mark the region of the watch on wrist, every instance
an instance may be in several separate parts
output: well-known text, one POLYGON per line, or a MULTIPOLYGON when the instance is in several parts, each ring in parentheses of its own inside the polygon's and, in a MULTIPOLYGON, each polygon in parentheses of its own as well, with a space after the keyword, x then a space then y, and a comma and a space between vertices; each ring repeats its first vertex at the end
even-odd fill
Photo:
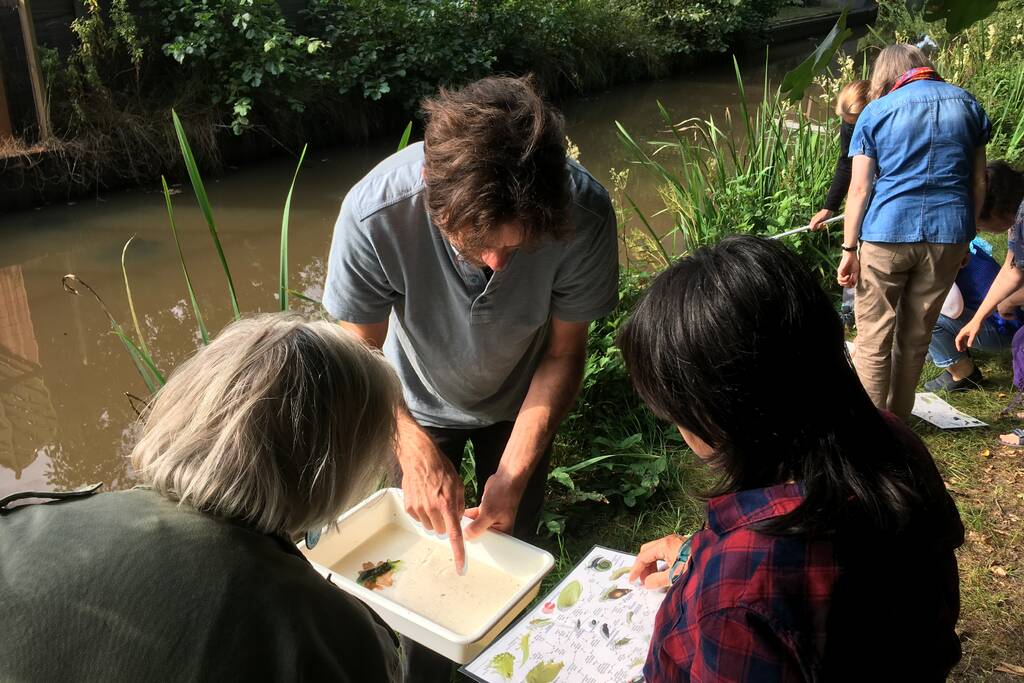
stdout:
POLYGON ((841 247, 844 252, 847 252, 856 253, 858 249, 857 245, 849 246, 843 244, 841 247))

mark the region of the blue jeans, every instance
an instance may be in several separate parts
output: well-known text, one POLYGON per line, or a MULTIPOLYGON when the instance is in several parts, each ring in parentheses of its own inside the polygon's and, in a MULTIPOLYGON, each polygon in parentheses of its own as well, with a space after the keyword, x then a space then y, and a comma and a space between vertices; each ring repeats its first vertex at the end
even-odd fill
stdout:
MULTIPOLYGON (((940 368, 948 368, 967 356, 967 352, 958 351, 955 344, 955 337, 974 315, 973 311, 965 310, 957 320, 941 314, 934 326, 928 352, 934 364, 940 368)), ((1008 348, 1012 338, 1012 333, 1002 333, 990 318, 986 318, 971 348, 984 351, 996 351, 1008 348)))

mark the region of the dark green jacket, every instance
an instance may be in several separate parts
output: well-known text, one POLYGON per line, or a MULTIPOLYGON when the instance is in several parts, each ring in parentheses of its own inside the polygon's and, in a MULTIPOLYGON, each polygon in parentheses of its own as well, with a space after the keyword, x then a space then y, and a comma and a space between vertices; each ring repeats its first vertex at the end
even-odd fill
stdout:
POLYGON ((304 681, 385 682, 398 679, 398 656, 393 636, 363 604, 327 583, 287 541, 181 506, 150 491, 138 489, 126 492, 99 494, 80 499, 24 506, 0 513, 0 681, 304 681))

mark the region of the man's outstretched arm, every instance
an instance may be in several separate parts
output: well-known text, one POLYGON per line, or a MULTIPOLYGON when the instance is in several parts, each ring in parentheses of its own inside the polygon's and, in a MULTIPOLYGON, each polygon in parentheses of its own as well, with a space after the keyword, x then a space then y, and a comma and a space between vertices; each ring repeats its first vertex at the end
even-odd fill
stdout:
MULTIPOLYGON (((406 511, 430 531, 447 533, 450 542, 457 571, 462 574, 465 564, 465 552, 461 524, 464 509, 464 487, 459 474, 449 460, 439 450, 431 437, 413 418, 403 404, 396 408, 398 427, 396 454, 402 473, 402 486, 406 511)), ((388 321, 379 323, 363 324, 340 322, 341 326, 373 347, 381 348, 388 332, 388 321)))
POLYGON ((506 533, 512 532, 519 504, 531 475, 548 447, 561 421, 573 403, 581 383, 586 355, 586 345, 589 322, 565 322, 552 317, 546 351, 533 375, 528 392, 518 414, 510 437, 496 471, 485 484, 480 506, 467 511, 467 515, 476 520, 466 528, 466 535, 472 540, 491 527, 506 533))

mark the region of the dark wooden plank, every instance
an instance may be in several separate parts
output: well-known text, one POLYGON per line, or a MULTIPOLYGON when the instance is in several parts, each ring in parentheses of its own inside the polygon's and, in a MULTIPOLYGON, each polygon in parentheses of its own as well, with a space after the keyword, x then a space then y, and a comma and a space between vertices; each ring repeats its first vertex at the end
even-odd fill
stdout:
POLYGON ((38 44, 57 49, 62 55, 66 55, 73 45, 75 37, 70 28, 71 22, 75 20, 76 16, 75 0, 32 0, 32 14, 35 25, 36 39, 38 44))
POLYGON ((0 141, 13 137, 13 127, 9 112, 3 74, 2 70, 0 70, 0 141))
POLYGON ((0 68, 3 72, 5 82, 8 108, 14 134, 19 135, 35 125, 35 115, 30 82, 24 52, 24 46, 21 35, 20 20, 16 8, 2 7, 0 11, 0 68))

